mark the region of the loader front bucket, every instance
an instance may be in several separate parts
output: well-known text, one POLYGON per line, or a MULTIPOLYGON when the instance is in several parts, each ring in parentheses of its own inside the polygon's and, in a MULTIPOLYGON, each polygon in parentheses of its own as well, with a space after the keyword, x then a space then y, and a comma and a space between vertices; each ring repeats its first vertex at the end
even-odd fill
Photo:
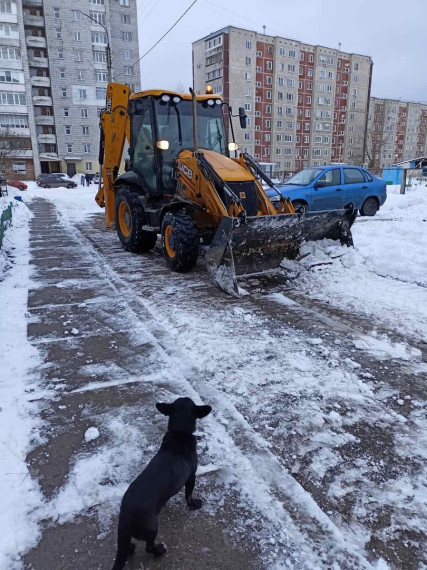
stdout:
POLYGON ((239 297, 238 278, 263 273, 277 269, 283 258, 295 259, 299 253, 301 242, 316 241, 324 239, 340 240, 343 245, 353 246, 351 228, 357 213, 349 209, 300 214, 287 214, 238 218, 224 217, 221 221, 206 256, 207 267, 213 280, 224 292, 239 297))

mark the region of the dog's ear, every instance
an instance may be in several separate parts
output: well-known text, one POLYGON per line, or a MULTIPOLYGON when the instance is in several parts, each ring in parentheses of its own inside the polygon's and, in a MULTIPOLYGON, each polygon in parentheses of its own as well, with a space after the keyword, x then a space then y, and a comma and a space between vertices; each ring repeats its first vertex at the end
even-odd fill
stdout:
POLYGON ((203 405, 201 406, 196 406, 196 417, 197 419, 201 419, 205 417, 212 411, 212 407, 208 405, 203 405))
POLYGON ((172 410, 173 404, 165 403, 156 403, 156 407, 159 412, 166 416, 168 416, 170 415, 172 410))

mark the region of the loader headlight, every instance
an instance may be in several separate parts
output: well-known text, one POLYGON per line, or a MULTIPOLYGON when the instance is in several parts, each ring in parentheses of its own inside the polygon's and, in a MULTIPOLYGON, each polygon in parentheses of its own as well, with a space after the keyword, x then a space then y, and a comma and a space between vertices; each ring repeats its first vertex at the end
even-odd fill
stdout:
POLYGON ((169 102, 171 98, 169 95, 165 94, 164 93, 161 97, 161 100, 164 102, 169 102))
POLYGON ((216 99, 215 102, 217 105, 221 105, 222 104, 222 100, 220 99, 216 99))
POLYGON ((231 143, 228 143, 228 150, 231 151, 235 151, 239 148, 237 143, 233 142, 229 142, 231 143))
POLYGON ((179 96, 174 96, 172 99, 173 103, 177 104, 178 103, 182 100, 181 99, 179 96))
POLYGON ((169 141, 167 140, 161 140, 157 141, 157 148, 163 150, 168 150, 169 148, 169 141))
POLYGON ((213 99, 209 99, 208 98, 207 103, 210 106, 214 106, 215 104, 215 100, 213 99))

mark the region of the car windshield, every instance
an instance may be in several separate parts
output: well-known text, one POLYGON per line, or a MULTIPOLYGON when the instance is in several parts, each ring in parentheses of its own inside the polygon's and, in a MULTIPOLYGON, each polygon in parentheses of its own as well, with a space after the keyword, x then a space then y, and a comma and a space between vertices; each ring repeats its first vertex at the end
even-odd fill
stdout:
POLYGON ((308 169, 305 169, 299 172, 292 177, 288 180, 286 182, 287 185, 294 185, 305 186, 309 184, 322 172, 322 168, 312 168, 308 169))

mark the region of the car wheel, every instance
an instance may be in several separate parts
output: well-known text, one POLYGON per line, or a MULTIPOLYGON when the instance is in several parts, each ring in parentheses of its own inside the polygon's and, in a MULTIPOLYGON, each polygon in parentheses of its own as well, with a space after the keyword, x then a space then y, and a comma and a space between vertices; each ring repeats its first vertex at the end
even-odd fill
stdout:
POLYGON ((364 216, 374 216, 379 209, 379 205, 377 199, 372 197, 366 199, 360 211, 361 215, 364 216))
POLYGON ((50 185, 48 184, 44 184, 44 186, 43 187, 47 189, 51 188, 50 187, 50 185))
POLYGON ((18 188, 20 191, 24 191, 26 189, 21 185, 19 185, 18 188))
POLYGON ((292 203, 296 213, 304 213, 308 212, 308 204, 304 202, 301 200, 296 200, 293 202, 292 203))
POLYGON ((67 187, 69 189, 73 188, 75 186, 72 184, 68 184, 67 187))

